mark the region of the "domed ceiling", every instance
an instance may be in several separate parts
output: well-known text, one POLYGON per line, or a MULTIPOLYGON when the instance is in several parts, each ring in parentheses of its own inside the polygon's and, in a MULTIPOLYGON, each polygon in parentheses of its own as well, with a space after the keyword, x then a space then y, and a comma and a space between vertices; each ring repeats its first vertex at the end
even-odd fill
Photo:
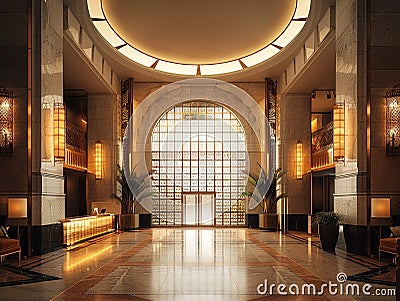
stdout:
POLYGON ((119 52, 135 62, 147 67, 163 72, 186 75, 214 75, 240 71, 252 67, 269 59, 290 43, 301 30, 305 24, 310 8, 310 0, 254 0, 250 1, 234 0, 227 1, 219 0, 174 0, 170 1, 160 0, 133 1, 129 0, 87 0, 89 13, 93 23, 102 36, 119 52))

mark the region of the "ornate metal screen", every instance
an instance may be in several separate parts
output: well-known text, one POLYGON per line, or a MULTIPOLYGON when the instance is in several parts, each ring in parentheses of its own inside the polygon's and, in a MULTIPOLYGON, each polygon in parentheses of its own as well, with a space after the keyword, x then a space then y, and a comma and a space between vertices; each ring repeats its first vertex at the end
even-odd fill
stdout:
POLYGON ((400 89, 393 89, 386 92, 386 152, 387 156, 399 156, 400 154, 400 93, 400 89))
POLYGON ((133 95, 133 80, 134 79, 130 78, 122 82, 121 87, 121 129, 122 137, 124 136, 126 127, 127 127, 128 123, 133 111, 132 105, 133 95))
POLYGON ((277 90, 277 86, 276 82, 272 80, 267 78, 266 81, 266 104, 267 104, 266 108, 267 112, 266 114, 267 116, 272 129, 271 135, 275 136, 276 132, 276 106, 277 90))
POLYGON ((246 146, 244 129, 237 117, 226 108, 219 105, 207 102, 196 101, 179 105, 173 108, 162 116, 154 127, 151 140, 152 158, 152 186, 154 191, 152 204, 153 224, 179 225, 183 223, 182 210, 182 196, 185 192, 192 193, 215 193, 215 225, 245 225, 245 206, 239 195, 245 190, 247 180, 244 172, 246 168, 246 146))
POLYGON ((13 156, 13 93, 9 90, 4 88, 0 88, 0 156, 13 156))

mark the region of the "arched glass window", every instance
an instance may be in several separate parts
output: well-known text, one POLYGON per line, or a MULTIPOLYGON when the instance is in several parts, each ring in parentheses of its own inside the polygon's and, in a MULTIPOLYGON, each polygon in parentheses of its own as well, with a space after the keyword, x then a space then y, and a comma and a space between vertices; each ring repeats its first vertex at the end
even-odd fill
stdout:
POLYGON ((194 101, 178 105, 167 112, 159 119, 153 130, 151 139, 152 161, 152 182, 153 192, 152 203, 153 225, 245 225, 245 205, 240 196, 245 190, 247 179, 246 144, 244 128, 236 116, 228 109, 215 103, 200 101, 194 101))

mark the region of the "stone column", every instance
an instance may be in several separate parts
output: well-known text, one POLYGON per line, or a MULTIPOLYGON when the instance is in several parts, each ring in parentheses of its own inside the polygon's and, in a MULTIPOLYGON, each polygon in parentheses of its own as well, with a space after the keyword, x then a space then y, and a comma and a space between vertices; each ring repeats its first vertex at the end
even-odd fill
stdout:
POLYGON ((280 96, 277 118, 279 125, 277 133, 278 157, 277 168, 281 168, 285 173, 282 180, 284 187, 280 188, 287 194, 286 200, 282 200, 278 209, 281 215, 281 228, 292 230, 298 230, 307 231, 308 216, 311 212, 310 206, 311 202, 310 196, 311 180, 311 123, 310 119, 311 105, 309 94, 285 94, 280 96), (303 175, 301 179, 296 179, 296 165, 297 161, 296 154, 296 145, 298 141, 302 141, 302 165, 303 175))
MULTIPOLYGON (((400 5, 396 2, 371 0, 373 1, 339 0, 336 7, 336 59, 337 63, 336 72, 336 86, 337 102, 344 103, 346 108, 345 123, 345 159, 343 163, 336 166, 335 194, 335 210, 346 216, 346 224, 344 228, 347 250, 362 254, 372 254, 377 253, 378 238, 378 220, 371 218, 371 198, 391 197, 392 216, 399 213, 399 189, 396 183, 399 175, 399 157, 386 157, 385 146, 385 91, 398 85, 400 76, 400 66, 397 62, 397 56, 399 48, 400 29, 394 24, 400 15, 400 5)), ((388 220, 382 221, 385 225, 388 220)))
POLYGON ((61 106, 63 102, 63 0, 57 0, 39 1, 32 1, 32 130, 31 146, 32 152, 32 190, 31 213, 31 254, 42 254, 62 246, 62 225, 58 222, 65 217, 65 202, 63 168, 62 161, 57 162, 54 157, 54 107, 61 106))

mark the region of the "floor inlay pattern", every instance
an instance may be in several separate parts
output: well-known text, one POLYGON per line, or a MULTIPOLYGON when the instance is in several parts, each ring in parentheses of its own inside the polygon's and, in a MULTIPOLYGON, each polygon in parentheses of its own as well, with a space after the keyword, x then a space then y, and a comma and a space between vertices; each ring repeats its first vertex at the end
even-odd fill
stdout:
MULTIPOLYGON (((84 246, 70 251, 60 250, 50 255, 23 261, 24 267, 45 274, 58 276, 59 280, 0 288, 0 301, 53 300, 57 301, 131 300, 152 300, 156 301, 173 300, 207 301, 286 300, 377 300, 375 296, 355 296, 333 295, 325 292, 321 295, 303 294, 282 296, 277 293, 277 286, 282 285, 303 287, 312 284, 318 288, 337 279, 337 274, 342 273, 349 276, 347 283, 364 285, 364 282, 355 282, 351 275, 362 275, 372 270, 369 266, 373 263, 361 264, 346 257, 325 252, 307 241, 299 241, 280 232, 271 232, 247 228, 176 227, 172 228, 156 228, 118 233, 89 242, 84 246), (275 284, 275 289, 271 291, 262 290, 275 284)), ((374 288, 392 288, 381 284, 373 284, 374 288)), ((394 297, 385 297, 378 300, 394 300, 394 297)))

